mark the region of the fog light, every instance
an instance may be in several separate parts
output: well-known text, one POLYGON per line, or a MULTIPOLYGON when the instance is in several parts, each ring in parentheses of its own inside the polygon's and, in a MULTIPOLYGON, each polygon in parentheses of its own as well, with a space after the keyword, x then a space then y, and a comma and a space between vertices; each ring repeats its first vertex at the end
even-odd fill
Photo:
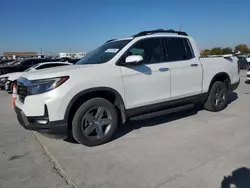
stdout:
POLYGON ((48 120, 37 120, 37 123, 42 124, 47 124, 48 122, 48 120))

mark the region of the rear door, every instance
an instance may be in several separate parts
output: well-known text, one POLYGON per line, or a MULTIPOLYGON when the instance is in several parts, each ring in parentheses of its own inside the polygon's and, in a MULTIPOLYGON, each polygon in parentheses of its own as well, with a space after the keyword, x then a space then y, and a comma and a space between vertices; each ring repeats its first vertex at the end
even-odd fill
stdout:
POLYGON ((190 43, 187 38, 175 37, 167 37, 163 39, 164 41, 165 51, 164 56, 165 60, 168 64, 168 68, 170 69, 171 79, 171 99, 176 99, 190 96, 202 93, 202 67, 199 60, 199 57, 195 57, 190 43))
POLYGON ((137 42, 127 51, 122 58, 121 63, 122 65, 128 55, 141 55, 143 58, 143 62, 139 65, 124 65, 120 67, 122 72, 124 85, 126 105, 128 109, 137 107, 142 106, 153 104, 164 101, 169 100, 170 96, 170 73, 167 67, 167 62, 163 63, 163 55, 162 42, 161 38, 150 38, 146 39, 143 39, 137 42))

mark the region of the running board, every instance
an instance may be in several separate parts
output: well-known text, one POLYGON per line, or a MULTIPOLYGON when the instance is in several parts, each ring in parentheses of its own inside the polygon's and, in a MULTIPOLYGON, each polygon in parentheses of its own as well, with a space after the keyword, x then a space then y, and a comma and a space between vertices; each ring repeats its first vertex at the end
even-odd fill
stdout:
POLYGON ((132 120, 148 119, 151 118, 160 116, 169 114, 182 111, 189 109, 194 107, 194 104, 187 104, 189 105, 185 105, 176 107, 163 110, 149 113, 133 117, 129 118, 132 120))

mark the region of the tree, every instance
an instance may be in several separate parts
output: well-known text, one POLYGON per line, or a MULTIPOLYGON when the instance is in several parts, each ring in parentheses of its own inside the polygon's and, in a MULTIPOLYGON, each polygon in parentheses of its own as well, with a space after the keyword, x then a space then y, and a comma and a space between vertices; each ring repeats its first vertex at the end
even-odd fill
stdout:
POLYGON ((232 48, 228 47, 224 48, 222 48, 221 51, 222 54, 232 54, 233 52, 232 48))
POLYGON ((235 47, 235 52, 240 51, 242 53, 249 53, 250 51, 250 50, 246 44, 240 44, 236 46, 235 47))
POLYGON ((206 56, 210 55, 210 50, 208 49, 204 49, 206 50, 202 51, 201 55, 206 56))
POLYGON ((222 53, 222 51, 220 47, 215 47, 217 48, 213 48, 210 50, 210 54, 213 55, 221 55, 222 53))

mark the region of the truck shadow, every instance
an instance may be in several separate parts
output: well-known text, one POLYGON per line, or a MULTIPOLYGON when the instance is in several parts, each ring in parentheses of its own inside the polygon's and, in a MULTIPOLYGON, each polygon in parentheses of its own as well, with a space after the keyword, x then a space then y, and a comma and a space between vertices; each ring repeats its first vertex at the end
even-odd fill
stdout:
POLYGON ((156 126, 160 125, 164 123, 168 123, 173 121, 181 119, 194 115, 198 113, 198 111, 203 110, 200 108, 191 108, 191 109, 184 111, 173 113, 165 115, 159 115, 161 116, 147 118, 141 119, 137 119, 136 117, 130 120, 119 128, 113 140, 117 139, 126 135, 133 131, 138 130, 145 127, 156 126))
POLYGON ((221 183, 221 188, 229 188, 233 187, 238 188, 249 188, 250 186, 250 169, 246 168, 247 167, 242 167, 232 172, 232 175, 229 176, 225 176, 221 183))
POLYGON ((238 94, 234 92, 233 91, 230 97, 229 104, 230 104, 236 100, 238 99, 238 94))
MULTIPOLYGON (((151 118, 149 113, 149 117, 141 119, 133 118, 123 125, 122 125, 118 128, 117 132, 114 137, 112 141, 124 136, 135 130, 145 127, 155 126, 181 119, 186 118, 193 115, 197 114, 199 111, 204 110, 203 105, 199 105, 184 111, 177 112, 169 114, 161 115, 152 117, 151 118)), ((229 103, 230 104, 238 99, 238 97, 237 93, 233 92, 232 92, 229 103)), ((77 144, 77 143, 72 136, 68 136, 64 141, 72 143, 77 144)))
MULTIPOLYGON (((200 111, 204 110, 203 105, 199 105, 184 111, 177 112, 169 114, 157 116, 155 117, 151 117, 143 119, 138 119, 134 118, 130 120, 119 128, 116 134, 113 139, 114 140, 126 135, 135 130, 145 127, 155 126, 160 125, 164 123, 167 123, 192 116, 196 114, 200 111)), ((230 104, 237 100, 238 98, 238 94, 234 92, 231 93, 229 104, 230 104)))

